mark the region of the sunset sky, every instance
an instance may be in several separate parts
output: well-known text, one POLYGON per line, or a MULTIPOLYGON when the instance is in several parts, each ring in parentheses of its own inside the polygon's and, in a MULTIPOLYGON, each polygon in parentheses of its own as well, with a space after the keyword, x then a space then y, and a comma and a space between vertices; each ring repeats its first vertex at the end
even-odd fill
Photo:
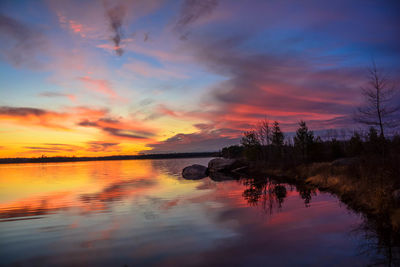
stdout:
POLYGON ((305 120, 313 130, 336 129, 352 129, 356 127, 352 118, 354 110, 363 101, 359 90, 366 82, 366 71, 373 59, 395 79, 400 78, 400 2, 372 0, 304 1, 229 1, 207 0, 165 1, 160 0, 132 1, 2 1, 0 3, 0 157, 74 156, 93 156, 148 153, 215 151, 227 145, 236 144, 243 131, 250 129, 261 119, 279 120, 285 132, 294 132, 300 120, 305 120))

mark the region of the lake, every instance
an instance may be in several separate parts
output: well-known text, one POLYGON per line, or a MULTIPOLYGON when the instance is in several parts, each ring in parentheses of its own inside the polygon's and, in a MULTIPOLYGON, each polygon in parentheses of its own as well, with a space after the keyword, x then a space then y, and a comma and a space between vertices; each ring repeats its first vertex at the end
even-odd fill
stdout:
POLYGON ((184 180, 181 175, 182 168, 195 163, 206 165, 211 158, 190 159, 100 161, 63 163, 23 164, 0 165, 0 256, 2 265, 33 266, 261 266, 364 266, 379 257, 377 252, 369 250, 371 240, 362 229, 364 219, 350 210, 333 195, 268 179, 262 180, 247 179, 214 181, 208 177, 200 180, 184 180))

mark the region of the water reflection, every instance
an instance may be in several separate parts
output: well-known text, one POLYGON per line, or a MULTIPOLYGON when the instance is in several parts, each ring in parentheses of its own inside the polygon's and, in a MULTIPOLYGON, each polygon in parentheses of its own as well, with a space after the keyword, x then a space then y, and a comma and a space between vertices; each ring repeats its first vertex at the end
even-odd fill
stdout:
POLYGON ((370 265, 383 266, 400 266, 400 234, 398 230, 396 230, 390 222, 390 218, 387 213, 383 213, 378 216, 370 216, 366 214, 363 215, 363 221, 353 229, 354 231, 364 237, 366 241, 360 248, 360 252, 365 255, 369 255, 373 252, 377 252, 375 256, 372 260, 370 265))
MULTIPOLYGON (((363 236, 366 242, 360 243, 359 250, 361 255, 373 255, 370 264, 380 266, 400 266, 400 234, 396 230, 391 223, 389 213, 384 211, 378 216, 373 216, 361 213, 356 207, 347 207, 353 211, 360 214, 363 218, 361 223, 353 227, 352 231, 363 236)), ((288 192, 295 190, 304 201, 305 207, 310 207, 311 200, 313 196, 317 196, 317 188, 303 183, 299 183, 292 180, 287 180, 282 185, 282 180, 259 177, 255 178, 242 178, 241 181, 246 187, 243 193, 243 197, 248 201, 249 205, 256 206, 260 205, 265 212, 272 215, 274 211, 277 212, 281 209, 284 201, 287 196, 288 192)))
POLYGON ((266 212, 272 214, 275 209, 279 210, 288 194, 295 191, 304 201, 304 206, 309 208, 312 195, 317 196, 317 189, 307 185, 308 184, 293 183, 291 184, 287 183, 279 182, 279 180, 267 178, 258 177, 256 178, 242 178, 241 181, 246 188, 243 193, 243 197, 248 201, 249 205, 261 205, 266 212))
MULTIPOLYGON (((366 222, 358 215, 349 211, 334 197, 303 184, 297 184, 261 177, 243 178, 218 175, 195 181, 184 180, 180 175, 183 167, 196 163, 205 165, 210 159, 181 159, 177 160, 154 160, 12 165, 0 166, 0 256, 2 264, 6 265, 119 266, 128 265, 177 266, 266 265, 279 266, 298 265, 317 266, 324 265, 363 266, 380 255, 374 250, 369 250, 370 255, 359 255, 359 247, 367 247, 372 239, 388 244, 375 235, 365 236, 367 229, 348 235, 354 227, 366 222)), ((368 228, 375 230, 380 228, 372 224, 368 228)), ((391 248, 391 255, 399 251, 391 248)))

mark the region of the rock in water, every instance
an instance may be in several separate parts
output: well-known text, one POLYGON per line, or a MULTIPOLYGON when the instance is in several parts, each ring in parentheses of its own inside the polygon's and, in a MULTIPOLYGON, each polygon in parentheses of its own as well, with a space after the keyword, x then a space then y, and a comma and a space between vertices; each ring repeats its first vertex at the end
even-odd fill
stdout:
POLYGON ((350 158, 340 158, 335 160, 331 163, 333 167, 334 166, 348 166, 357 164, 361 161, 358 158, 354 157, 350 158))
POLYGON ((237 180, 239 176, 232 174, 220 172, 210 172, 209 175, 210 179, 216 182, 228 181, 233 180, 237 180))
POLYGON ((182 174, 183 178, 191 180, 195 180, 205 178, 207 175, 207 167, 201 165, 195 164, 184 168, 182 172, 182 174))
POLYGON ((400 189, 395 190, 392 194, 392 196, 395 202, 399 204, 400 202, 400 189))
POLYGON ((217 158, 213 159, 208 163, 208 166, 209 172, 228 172, 238 167, 236 163, 237 163, 237 160, 233 159, 217 158))

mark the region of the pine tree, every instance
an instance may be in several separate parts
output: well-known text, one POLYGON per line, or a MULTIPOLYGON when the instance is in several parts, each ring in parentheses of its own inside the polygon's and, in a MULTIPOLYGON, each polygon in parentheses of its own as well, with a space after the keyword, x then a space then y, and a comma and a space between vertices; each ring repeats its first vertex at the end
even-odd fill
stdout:
POLYGON ((299 126, 301 127, 296 131, 296 135, 294 138, 295 147, 296 147, 301 151, 303 158, 303 159, 307 159, 308 155, 310 148, 314 142, 314 136, 313 131, 309 131, 305 121, 300 121, 299 126))
POLYGON ((279 122, 275 121, 274 121, 272 129, 272 134, 271 141, 272 145, 277 146, 283 146, 284 139, 284 135, 281 130, 279 124, 279 122))

